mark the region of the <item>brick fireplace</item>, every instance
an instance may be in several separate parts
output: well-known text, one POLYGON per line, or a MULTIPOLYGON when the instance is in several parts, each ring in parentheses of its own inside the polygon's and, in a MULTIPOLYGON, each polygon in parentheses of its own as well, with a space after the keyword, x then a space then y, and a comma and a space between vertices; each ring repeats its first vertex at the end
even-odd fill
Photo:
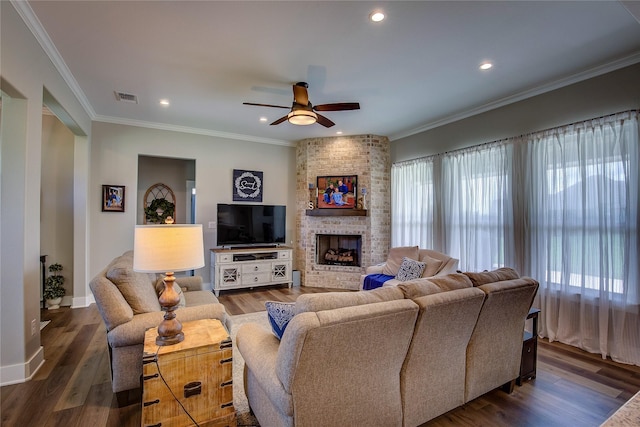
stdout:
POLYGON ((298 142, 296 153, 297 169, 297 211, 296 215, 297 241, 295 254, 297 268, 301 273, 301 278, 303 286, 358 290, 360 278, 366 267, 384 260, 390 241, 390 145, 387 137, 368 135, 308 139, 298 142), (361 189, 367 188, 366 211, 356 211, 352 209, 315 209, 308 211, 310 199, 316 194, 308 189, 310 184, 316 185, 317 176, 338 176, 357 175, 358 196, 362 196, 361 189), (359 241, 355 248, 357 263, 344 262, 350 255, 342 255, 342 262, 323 262, 328 249, 353 249, 352 237, 359 241), (320 236, 342 236, 345 240, 323 241, 320 236))

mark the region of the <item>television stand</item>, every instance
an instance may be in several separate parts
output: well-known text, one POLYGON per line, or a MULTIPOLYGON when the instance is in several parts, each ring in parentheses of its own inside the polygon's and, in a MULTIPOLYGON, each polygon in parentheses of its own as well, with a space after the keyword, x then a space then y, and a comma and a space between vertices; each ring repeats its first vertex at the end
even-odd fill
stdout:
POLYGON ((290 289, 292 285, 292 248, 283 246, 276 247, 224 248, 211 249, 211 278, 214 292, 217 297, 222 290, 239 289, 278 284, 287 284, 290 289))

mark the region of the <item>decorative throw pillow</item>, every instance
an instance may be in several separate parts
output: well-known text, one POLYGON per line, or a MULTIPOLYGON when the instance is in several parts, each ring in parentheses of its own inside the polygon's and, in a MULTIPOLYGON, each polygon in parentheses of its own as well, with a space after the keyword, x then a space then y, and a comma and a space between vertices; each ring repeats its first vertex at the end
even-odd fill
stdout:
POLYGON ((420 262, 410 258, 404 257, 399 269, 396 279, 403 282, 415 279, 422 277, 422 274, 425 268, 425 263, 420 262))
POLYGON ((154 275, 143 273, 135 272, 132 267, 132 260, 125 257, 120 257, 108 270, 106 276, 110 280, 116 285, 135 314, 160 311, 160 307, 157 295, 154 288, 155 280, 154 275))
POLYGON ((274 335, 280 340, 284 332, 290 321, 295 316, 295 303, 287 303, 271 301, 267 301, 265 304, 269 322, 272 328, 274 335))
POLYGON ((407 247, 399 247, 391 248, 389 251, 388 257, 383 269, 382 273, 386 275, 396 276, 398 272, 404 257, 411 258, 409 259, 417 260, 419 255, 419 250, 418 246, 409 246, 407 247))
POLYGON ((419 262, 425 262, 425 268, 422 277, 431 277, 435 275, 440 269, 444 262, 435 258, 429 256, 425 254, 420 256, 419 262))

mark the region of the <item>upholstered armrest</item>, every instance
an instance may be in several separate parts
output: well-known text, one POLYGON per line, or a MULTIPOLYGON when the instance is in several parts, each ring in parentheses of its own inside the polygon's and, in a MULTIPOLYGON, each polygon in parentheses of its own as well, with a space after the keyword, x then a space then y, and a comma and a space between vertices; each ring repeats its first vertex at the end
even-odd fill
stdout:
POLYGON ((164 312, 159 311, 157 312, 153 312, 134 315, 133 319, 130 321, 120 325, 108 332, 107 337, 109 343, 112 348, 140 344, 144 342, 145 331, 150 328, 157 327, 163 319, 164 312))
POLYGON ((185 292, 200 290, 203 290, 203 281, 201 276, 188 276, 184 277, 180 277, 176 278, 176 281, 182 290, 185 292))
POLYGON ((293 415, 293 405, 292 396, 285 391, 276 374, 276 361, 280 342, 271 332, 256 324, 248 323, 240 327, 236 336, 236 343, 237 347, 245 361, 245 370, 250 371, 252 375, 257 381, 259 385, 269 397, 275 407, 285 409, 287 415, 293 415))
MULTIPOLYGON (((159 311, 135 315, 131 321, 120 325, 108 332, 107 336, 109 344, 112 348, 140 344, 144 342, 145 333, 147 329, 157 327, 163 319, 165 312, 159 311)), ((224 305, 217 303, 212 304, 202 305, 191 307, 181 307, 175 311, 177 317, 179 321, 184 322, 203 319, 219 319, 229 330, 228 319, 224 305)))
POLYGON ((367 275, 372 274, 382 274, 385 264, 386 263, 382 263, 376 265, 370 266, 366 268, 365 272, 367 275))
POLYGON ((185 305, 188 307, 196 306, 206 304, 219 303, 218 298, 209 290, 195 291, 185 292, 183 294, 185 301, 185 305))

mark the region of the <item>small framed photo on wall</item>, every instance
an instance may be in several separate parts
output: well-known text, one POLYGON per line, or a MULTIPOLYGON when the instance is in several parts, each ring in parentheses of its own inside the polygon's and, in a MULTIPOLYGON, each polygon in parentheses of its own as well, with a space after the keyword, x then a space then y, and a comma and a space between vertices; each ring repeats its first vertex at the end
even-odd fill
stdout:
POLYGON ((117 185, 102 185, 102 212, 125 212, 125 186, 117 185))

